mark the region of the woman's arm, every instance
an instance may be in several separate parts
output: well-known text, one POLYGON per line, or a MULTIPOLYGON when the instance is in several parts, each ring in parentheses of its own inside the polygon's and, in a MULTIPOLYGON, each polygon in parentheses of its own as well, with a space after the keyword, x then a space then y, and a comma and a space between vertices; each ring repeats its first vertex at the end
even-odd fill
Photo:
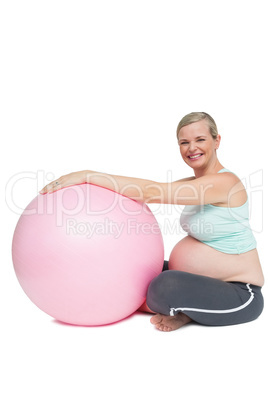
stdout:
POLYGON ((232 195, 244 190, 244 186, 234 174, 225 172, 227 173, 205 175, 198 178, 193 177, 186 180, 178 181, 170 183, 159 183, 158 189, 162 190, 151 197, 151 202, 157 203, 185 205, 198 205, 222 203, 228 203, 232 195))
POLYGON ((169 183, 162 183, 144 179, 113 175, 87 170, 76 172, 63 176, 44 187, 40 192, 41 194, 50 193, 59 189, 73 185, 87 183, 97 185, 111 190, 138 201, 148 203, 178 204, 185 205, 201 205, 210 203, 227 202, 229 193, 232 188, 237 182, 237 177, 229 173, 215 174, 203 176, 197 179, 193 177, 169 183))
POLYGON ((60 189, 74 185, 86 183, 92 184, 109 189, 111 190, 138 201, 149 203, 151 194, 150 186, 157 185, 157 183, 150 180, 114 175, 88 170, 71 173, 63 176, 45 186, 40 192, 42 194, 51 193, 60 189))

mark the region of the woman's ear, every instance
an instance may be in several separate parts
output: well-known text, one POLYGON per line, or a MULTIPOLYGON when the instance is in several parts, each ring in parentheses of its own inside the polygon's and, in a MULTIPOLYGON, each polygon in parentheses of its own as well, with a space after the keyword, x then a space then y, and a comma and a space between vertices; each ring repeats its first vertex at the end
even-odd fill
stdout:
POLYGON ((217 138, 215 140, 215 149, 218 149, 221 141, 221 136, 218 134, 217 138))

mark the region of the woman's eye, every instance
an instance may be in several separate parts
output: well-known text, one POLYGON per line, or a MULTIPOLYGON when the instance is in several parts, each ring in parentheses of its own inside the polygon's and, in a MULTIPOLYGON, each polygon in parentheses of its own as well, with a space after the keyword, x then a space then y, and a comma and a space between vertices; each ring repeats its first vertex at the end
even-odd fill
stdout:
MULTIPOLYGON (((186 145, 189 143, 185 141, 183 142, 181 142, 180 145, 186 145)), ((199 139, 196 141, 205 141, 205 139, 199 139)))

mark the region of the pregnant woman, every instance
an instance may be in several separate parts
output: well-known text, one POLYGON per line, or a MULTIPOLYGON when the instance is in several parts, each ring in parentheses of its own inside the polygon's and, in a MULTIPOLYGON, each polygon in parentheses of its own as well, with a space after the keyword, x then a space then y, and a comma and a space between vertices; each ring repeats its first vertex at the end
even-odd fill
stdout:
POLYGON ((194 176, 170 183, 161 183, 143 179, 118 176, 86 170, 65 175, 47 185, 40 193, 52 192, 64 187, 76 184, 89 183, 104 187, 136 200, 148 203, 181 204, 185 206, 181 216, 181 226, 189 234, 173 248, 169 260, 164 262, 163 272, 154 279, 149 285, 146 302, 141 309, 156 314, 150 319, 156 328, 163 331, 173 331, 192 321, 204 325, 214 326, 239 324, 255 320, 263 311, 263 297, 261 291, 264 281, 263 273, 256 248, 256 242, 249 224, 248 199, 245 188, 237 176, 222 165, 216 157, 221 138, 214 120, 211 116, 203 112, 195 112, 184 116, 177 127, 177 137, 181 155, 185 163, 193 169, 194 176))

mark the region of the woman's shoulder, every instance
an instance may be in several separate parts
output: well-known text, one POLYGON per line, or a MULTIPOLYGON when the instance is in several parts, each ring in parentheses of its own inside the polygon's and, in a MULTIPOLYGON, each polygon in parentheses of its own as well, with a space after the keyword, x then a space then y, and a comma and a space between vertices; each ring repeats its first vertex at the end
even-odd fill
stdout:
POLYGON ((220 173, 224 177, 229 178, 234 180, 232 181, 239 182, 237 181, 241 182, 241 181, 238 175, 232 171, 228 169, 224 168, 221 169, 221 170, 217 172, 217 176, 220 173))
POLYGON ((217 172, 223 174, 222 178, 229 183, 228 200, 228 206, 231 207, 237 207, 243 205, 247 200, 247 193, 245 188, 242 182, 238 176, 232 171, 228 169, 224 168, 217 172))

